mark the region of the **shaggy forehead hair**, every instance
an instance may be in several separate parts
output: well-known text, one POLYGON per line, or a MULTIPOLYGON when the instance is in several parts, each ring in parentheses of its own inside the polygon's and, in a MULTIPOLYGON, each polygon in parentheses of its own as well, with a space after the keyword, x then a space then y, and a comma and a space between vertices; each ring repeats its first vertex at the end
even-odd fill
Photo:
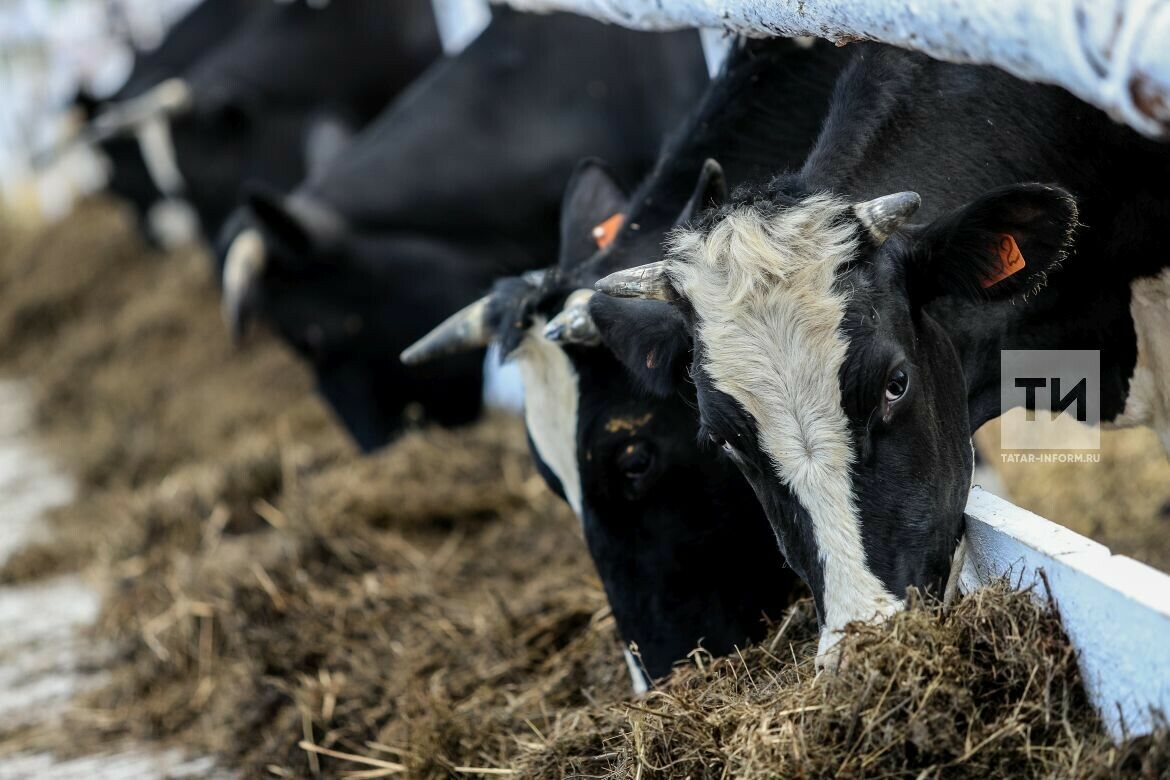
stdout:
MULTIPOLYGON (((867 566, 850 476, 854 452, 838 378, 848 345, 840 330, 848 298, 836 283, 840 270, 862 250, 860 226, 848 201, 818 193, 785 208, 767 204, 741 205, 701 228, 675 231, 669 243, 668 264, 671 281, 694 308, 701 366, 717 389, 737 400, 756 421, 760 443, 781 482, 788 487, 809 514, 823 574, 825 629, 835 633, 851 620, 866 620, 896 609, 897 603, 867 566)), ((822 636, 822 650, 834 641, 822 636)))

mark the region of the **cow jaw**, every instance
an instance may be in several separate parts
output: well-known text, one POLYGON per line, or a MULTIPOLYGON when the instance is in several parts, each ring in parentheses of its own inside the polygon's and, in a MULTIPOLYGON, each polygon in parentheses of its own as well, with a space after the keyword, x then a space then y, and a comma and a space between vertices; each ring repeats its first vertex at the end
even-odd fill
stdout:
MULTIPOLYGON (((695 332, 702 368, 717 389, 736 400, 756 421, 760 444, 778 479, 807 512, 822 576, 822 624, 817 666, 835 666, 835 647, 849 621, 881 619, 903 606, 868 567, 850 474, 855 452, 837 378, 848 346, 840 331, 847 297, 833 287, 840 267, 860 250, 856 222, 849 222, 849 204, 827 196, 815 196, 775 214, 744 207, 723 219, 708 232, 678 232, 672 240, 669 273, 677 290, 690 302, 695 314, 695 332)), ((792 519, 773 516, 772 522, 779 530, 792 519)))
POLYGON ((582 497, 580 470, 577 454, 578 374, 562 349, 544 336, 545 319, 536 317, 530 330, 511 356, 520 368, 524 389, 524 410, 526 426, 537 453, 560 482, 566 499, 579 519, 582 515, 582 497))

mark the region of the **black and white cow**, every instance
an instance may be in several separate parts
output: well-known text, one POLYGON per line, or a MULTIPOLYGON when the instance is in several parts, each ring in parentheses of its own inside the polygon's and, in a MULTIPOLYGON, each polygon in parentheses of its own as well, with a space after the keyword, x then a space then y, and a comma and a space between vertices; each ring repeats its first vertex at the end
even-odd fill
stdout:
POLYGON ((650 167, 660 141, 694 104, 708 79, 696 33, 642 34, 566 14, 530 15, 497 8, 490 26, 459 55, 436 65, 320 176, 307 181, 289 197, 256 193, 234 227, 224 267, 224 310, 231 329, 240 334, 255 314, 267 321, 314 366, 322 391, 362 448, 380 447, 401 429, 406 406, 419 403, 429 418, 450 425, 476 417, 481 403, 482 351, 442 365, 406 369, 396 354, 424 334, 435 316, 452 312, 481 294, 495 278, 548 264, 557 252, 557 216, 564 184, 582 155, 606 155, 624 175, 638 176, 650 167))
POLYGON ((254 13, 269 4, 272 0, 200 0, 173 23, 155 48, 136 52, 130 73, 120 88, 106 99, 98 102, 98 107, 107 102, 118 102, 137 97, 167 79, 184 73, 200 59, 233 35, 254 13))
MULTIPOLYGON (((139 97, 162 82, 179 76, 233 33, 245 19, 269 0, 201 0, 169 29, 160 44, 153 49, 136 53, 131 72, 122 86, 109 97, 99 100, 82 92, 76 101, 90 122, 113 107, 139 97)), ((107 161, 107 189, 114 195, 130 204, 147 237, 153 240, 158 236, 149 227, 153 209, 166 198, 148 168, 137 138, 133 133, 101 133, 94 141, 107 161)))
POLYGON ((704 435, 721 447, 751 482, 790 563, 813 589, 822 629, 819 663, 832 665, 841 631, 849 621, 874 619, 900 609, 910 586, 946 593, 961 560, 964 514, 972 467, 970 432, 1000 414, 1000 349, 1101 349, 1104 421, 1163 424, 1166 405, 1158 391, 1158 365, 1165 365, 1167 283, 1160 227, 1170 215, 1170 193, 1165 178, 1170 148, 1145 140, 1060 89, 1019 82, 995 69, 938 63, 912 53, 861 46, 838 86, 824 132, 800 172, 743 194, 672 234, 666 260, 611 275, 597 286, 611 295, 654 300, 616 301, 597 296, 593 316, 607 342, 626 345, 626 365, 653 386, 664 382, 662 367, 690 361, 704 435), (671 301, 680 315, 664 326, 660 300, 671 301), (1044 287, 1047 274, 1063 264, 1063 271, 1044 287))
MULTIPOLYGON (((582 164, 570 183, 563 208, 559 264, 540 278, 502 280, 488 297, 469 307, 403 355, 412 363, 497 341, 507 359, 518 365, 525 381, 525 418, 533 455, 545 480, 576 511, 624 641, 637 646, 644 670, 652 677, 662 676, 699 643, 716 655, 761 638, 766 626, 762 614, 776 616, 796 593, 797 580, 780 573, 785 564, 752 490, 729 462, 698 442, 692 392, 649 395, 600 340, 585 310, 596 279, 661 252, 662 241, 679 216, 703 205, 690 199, 724 177, 733 184, 764 178, 778 170, 799 166, 816 139, 845 51, 827 44, 764 39, 736 44, 698 107, 665 144, 654 169, 631 196, 624 192, 605 166, 592 160, 582 164), (716 153, 727 163, 723 171, 706 160, 716 153)), ((657 305, 664 324, 679 316, 664 302, 657 305)))
POLYGON ((182 198, 192 205, 205 236, 214 239, 237 204, 246 181, 287 189, 328 162, 351 136, 376 116, 390 101, 440 56, 441 48, 430 0, 349 0, 324 4, 303 0, 258 3, 254 11, 182 71, 94 118, 95 129, 114 144, 119 135, 134 134, 154 190, 163 198, 182 198))

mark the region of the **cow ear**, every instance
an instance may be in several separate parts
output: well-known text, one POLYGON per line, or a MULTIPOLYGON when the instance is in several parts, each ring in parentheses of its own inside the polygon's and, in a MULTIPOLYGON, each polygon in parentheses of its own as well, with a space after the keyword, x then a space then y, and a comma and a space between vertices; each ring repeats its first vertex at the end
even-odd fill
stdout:
POLYGON ((624 213, 628 206, 628 195, 618 182, 609 166, 597 158, 587 158, 578 164, 568 183, 562 203, 560 230, 560 266, 568 267, 593 255, 607 238, 613 238, 611 233, 595 234, 595 229, 601 227, 603 231, 620 227, 620 221, 602 228, 613 217, 624 213))
POLYGON ((603 343, 636 379, 637 383, 653 395, 665 397, 671 394, 685 378, 691 355, 691 337, 683 317, 673 305, 662 301, 635 299, 619 299, 604 295, 595 295, 590 299, 589 313, 597 327, 603 343))
POLYGON ((294 264, 328 256, 341 242, 344 232, 342 221, 332 210, 317 201, 297 196, 286 197, 269 188, 249 187, 245 200, 257 228, 261 231, 266 243, 274 249, 273 254, 294 264))
POLYGON ((967 205, 941 217, 919 231, 913 238, 911 265, 907 276, 912 298, 916 304, 923 305, 940 296, 955 295, 977 300, 1004 300, 1043 286, 1050 272, 1056 270, 1072 248, 1078 213, 1074 196, 1061 188, 1039 184, 1020 184, 993 190, 967 205))

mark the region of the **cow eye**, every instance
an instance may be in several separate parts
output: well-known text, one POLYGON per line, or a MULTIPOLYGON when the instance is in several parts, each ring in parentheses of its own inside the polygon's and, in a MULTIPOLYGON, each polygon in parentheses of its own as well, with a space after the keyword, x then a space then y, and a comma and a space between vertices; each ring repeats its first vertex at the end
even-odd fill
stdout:
POLYGON ((904 396, 909 386, 909 378, 907 374, 903 369, 899 368, 894 370, 889 376, 885 390, 885 398, 888 403, 895 402, 904 396))

